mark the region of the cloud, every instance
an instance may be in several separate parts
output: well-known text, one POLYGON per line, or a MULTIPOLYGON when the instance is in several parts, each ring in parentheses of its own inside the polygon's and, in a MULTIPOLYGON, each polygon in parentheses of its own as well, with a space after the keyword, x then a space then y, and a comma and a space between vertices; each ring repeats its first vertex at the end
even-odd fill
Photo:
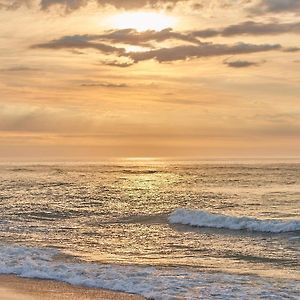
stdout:
POLYGON ((59 5, 65 7, 65 11, 71 11, 79 8, 86 5, 88 3, 93 1, 97 3, 102 6, 109 5, 113 6, 117 8, 129 10, 138 9, 145 7, 157 7, 166 6, 170 8, 174 7, 178 2, 186 2, 190 0, 41 0, 41 9, 45 10, 55 5, 59 5))
POLYGON ((88 49, 90 48, 95 49, 103 53, 110 54, 116 54, 120 55, 124 53, 126 49, 114 47, 106 44, 93 42, 89 41, 92 39, 90 35, 74 35, 72 36, 65 36, 59 39, 56 39, 46 43, 36 44, 31 47, 32 48, 56 49, 88 49))
POLYGON ((171 28, 167 28, 160 31, 150 30, 140 32, 134 29, 130 29, 114 30, 102 35, 89 36, 90 38, 97 39, 104 41, 109 41, 113 43, 119 43, 142 46, 151 47, 153 45, 149 42, 162 42, 168 40, 178 40, 198 44, 200 43, 198 39, 194 37, 190 34, 185 33, 175 32, 171 28))
POLYGON ((167 28, 160 31, 150 30, 140 32, 134 29, 130 29, 112 30, 100 35, 81 35, 65 36, 59 39, 53 40, 47 43, 35 45, 32 47, 39 48, 51 48, 55 49, 66 48, 94 48, 103 52, 123 52, 124 49, 106 45, 107 42, 114 44, 126 44, 151 48, 153 48, 152 42, 156 42, 159 43, 168 40, 178 40, 198 44, 202 43, 198 39, 187 33, 174 32, 171 28, 167 28))
POLYGON ((132 66, 134 63, 133 61, 125 62, 120 62, 116 60, 111 60, 113 61, 102 61, 102 64, 109 66, 124 68, 132 66))
POLYGON ((270 13, 283 13, 287 12, 292 13, 300 13, 300 1, 298 0, 259 0, 255 5, 249 8, 250 12, 255 14, 270 13))
POLYGON ((42 10, 46 10, 50 8, 52 6, 59 5, 64 7, 66 12, 70 12, 74 10, 78 9, 84 6, 86 6, 89 1, 90 0, 41 0, 40 5, 40 6, 42 10))
POLYGON ((123 83, 117 83, 101 82, 87 82, 80 85, 83 87, 97 87, 114 88, 125 88, 130 87, 127 84, 123 83))
POLYGON ((0 3, 0 9, 15 10, 23 6, 27 7, 31 7, 32 3, 32 0, 2 0, 0 3))
POLYGON ((287 48, 286 48, 282 51, 287 52, 299 52, 300 51, 300 47, 289 47, 287 48))
POLYGON ((190 45, 186 45, 178 46, 170 48, 164 48, 142 52, 132 52, 127 55, 135 62, 143 61, 147 60, 154 59, 159 62, 168 62, 196 58, 218 56, 229 55, 244 54, 269 51, 281 49, 281 45, 277 44, 272 45, 268 44, 257 45, 253 44, 239 43, 232 45, 218 44, 208 43, 204 43, 198 46, 190 45))
MULTIPOLYGON (((279 44, 271 45, 258 45, 239 43, 232 46, 202 42, 197 38, 218 35, 227 36, 249 34, 255 35, 272 34, 276 34, 290 32, 300 32, 300 22, 279 24, 275 23, 263 24, 265 23, 245 22, 239 24, 226 27, 218 31, 211 29, 199 31, 185 32, 176 32, 169 28, 160 31, 150 30, 140 32, 134 29, 112 30, 99 35, 91 34, 64 36, 58 39, 52 40, 48 42, 34 45, 30 48, 59 49, 68 49, 74 51, 86 49, 95 49, 105 54, 113 54, 119 57, 127 57, 130 61, 121 61, 116 60, 110 61, 104 61, 103 64, 111 66, 124 67, 130 66, 135 62, 142 60, 147 60, 147 56, 153 58, 159 61, 169 61, 185 59, 193 57, 228 55, 267 51, 281 48, 279 44), (188 42, 181 45, 169 48, 163 48, 158 44, 169 40, 175 40, 183 42, 188 42), (148 48, 143 51, 127 53, 124 44, 126 44, 148 48)), ((288 52, 294 52, 298 51, 298 47, 293 47, 282 50, 288 52)))
MULTIPOLYGON (((132 10, 144 8, 155 8, 172 9, 179 3, 183 3, 183 6, 188 6, 193 10, 201 10, 207 7, 219 7, 225 9, 234 6, 234 2, 221 0, 211 1, 205 1, 201 0, 197 1, 187 0, 36 0, 1 0, 0 4, 0 8, 9 9, 17 9, 22 6, 30 7, 32 4, 37 2, 41 10, 48 10, 55 6, 62 8, 68 13, 85 6, 89 3, 95 2, 101 6, 112 6, 118 9, 132 10)), ((300 5, 299 0, 257 0, 254 5, 251 5, 246 9, 252 13, 259 14, 272 12, 273 13, 287 12, 296 13, 300 13, 300 5)), ((238 6, 246 5, 247 7, 251 0, 239 0, 241 1, 236 1, 238 6)))
MULTIPOLYGON (((57 5, 64 6, 66 11, 71 11, 87 4, 90 0, 39 0, 38 2, 37 0, 39 7, 43 10, 45 10, 54 5, 57 5)), ((15 10, 21 7, 30 7, 36 2, 33 0, 1 0, 0 5, 0 9, 15 10)))
POLYGON ((259 22, 247 21, 248 22, 243 22, 235 25, 231 25, 227 27, 220 29, 208 29, 197 31, 192 32, 192 36, 197 37, 206 38, 218 36, 222 36, 227 37, 239 35, 252 35, 256 36, 261 35, 275 35, 287 33, 300 33, 300 22, 288 23, 263 23, 259 22))
POLYGON ((253 66, 258 66, 259 64, 258 62, 254 62, 245 60, 240 60, 230 61, 227 59, 222 62, 229 67, 234 68, 245 68, 253 66))
MULTIPOLYGON (((31 48, 60 49, 84 49, 93 48, 105 54, 113 54, 119 57, 128 59, 120 62, 116 60, 103 62, 106 65, 122 67, 127 67, 137 62, 154 59, 159 62, 168 62, 180 60, 184 60, 194 58, 216 56, 243 54, 269 51, 282 49, 280 44, 262 44, 260 45, 241 43, 230 45, 223 44, 205 43, 198 41, 197 45, 186 44, 167 48, 164 47, 137 52, 126 52, 125 48, 120 48, 108 45, 97 41, 102 38, 112 39, 113 43, 122 42, 139 45, 150 40, 160 41, 177 36, 182 40, 186 40, 184 34, 171 31, 170 29, 157 32, 153 31, 149 31, 138 33, 134 30, 130 29, 125 31, 116 31, 102 35, 81 35, 67 36, 45 43, 34 45, 31 48), (133 38, 129 35, 133 32, 133 38)), ((190 33, 186 37, 190 42, 190 33)))
POLYGON ((58 133, 77 132, 79 133, 86 132, 96 124, 97 120, 94 115, 86 115, 85 111, 76 110, 66 107, 35 106, 31 105, 1 104, 0 102, 0 131, 17 132, 54 132, 58 133))
POLYGON ((29 67, 25 66, 14 66, 12 67, 0 69, 0 72, 29 72, 40 71, 40 69, 36 68, 29 67))

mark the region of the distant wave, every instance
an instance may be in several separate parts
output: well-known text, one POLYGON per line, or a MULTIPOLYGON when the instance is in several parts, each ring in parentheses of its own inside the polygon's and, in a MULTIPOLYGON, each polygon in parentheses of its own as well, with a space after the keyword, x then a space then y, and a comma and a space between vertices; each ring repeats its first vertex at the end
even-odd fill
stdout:
POLYGON ((300 230, 300 220, 287 221, 267 220, 260 220, 255 218, 245 217, 238 217, 230 216, 219 214, 211 213, 204 211, 200 210, 184 209, 180 208, 171 213, 168 219, 170 223, 177 224, 181 224, 195 226, 199 227, 222 228, 234 230, 244 230, 262 232, 269 232, 276 233, 285 232, 296 231, 300 230))

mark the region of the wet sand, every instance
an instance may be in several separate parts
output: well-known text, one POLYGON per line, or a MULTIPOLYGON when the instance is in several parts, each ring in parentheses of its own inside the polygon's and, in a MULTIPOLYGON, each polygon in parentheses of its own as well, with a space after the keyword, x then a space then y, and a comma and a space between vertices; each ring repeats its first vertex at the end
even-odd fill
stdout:
POLYGON ((3 300, 96 300, 100 299, 111 300, 141 300, 146 299, 141 296, 106 290, 101 289, 87 288, 75 286, 60 282, 48 280, 29 279, 12 276, 0 275, 0 299, 3 300))

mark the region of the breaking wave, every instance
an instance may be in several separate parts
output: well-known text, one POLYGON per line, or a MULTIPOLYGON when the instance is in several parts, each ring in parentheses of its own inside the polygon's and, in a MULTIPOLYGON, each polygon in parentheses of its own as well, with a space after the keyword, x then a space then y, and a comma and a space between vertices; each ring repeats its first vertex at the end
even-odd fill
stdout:
POLYGON ((269 232, 276 233, 296 231, 300 230, 300 220, 283 221, 279 220, 260 220, 255 218, 245 217, 238 217, 230 216, 219 214, 211 213, 204 211, 200 210, 184 209, 180 208, 171 213, 168 219, 170 223, 175 224, 181 224, 194 226, 199 227, 221 228, 235 230, 244 230, 262 232, 269 232))

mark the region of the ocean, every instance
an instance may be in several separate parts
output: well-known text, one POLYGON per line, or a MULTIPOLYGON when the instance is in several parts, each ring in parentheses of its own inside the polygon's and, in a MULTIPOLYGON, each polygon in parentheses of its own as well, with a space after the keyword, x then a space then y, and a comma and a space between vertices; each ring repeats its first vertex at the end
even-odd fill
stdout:
POLYGON ((185 161, 166 161, 120 160, 100 163, 1 163, 0 168, 0 274, 12 274, 32 278, 52 279, 78 285, 103 288, 140 294, 148 298, 159 299, 300 299, 300 163, 296 161, 185 161))

